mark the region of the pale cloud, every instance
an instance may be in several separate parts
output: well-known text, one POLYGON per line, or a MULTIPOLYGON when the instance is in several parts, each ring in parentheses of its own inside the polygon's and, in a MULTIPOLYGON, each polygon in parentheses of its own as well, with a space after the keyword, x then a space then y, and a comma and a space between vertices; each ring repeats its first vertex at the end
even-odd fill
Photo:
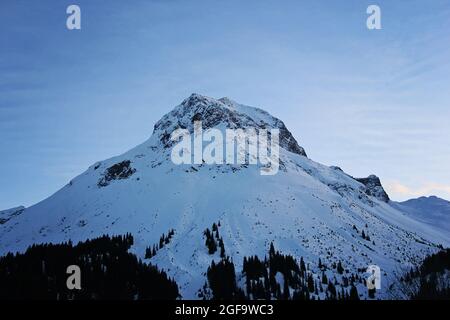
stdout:
POLYGON ((449 199, 450 195, 450 185, 440 184, 442 183, 430 182, 426 183, 416 188, 407 186, 397 181, 388 181, 385 186, 388 194, 402 198, 407 198, 424 196, 435 195, 449 199))

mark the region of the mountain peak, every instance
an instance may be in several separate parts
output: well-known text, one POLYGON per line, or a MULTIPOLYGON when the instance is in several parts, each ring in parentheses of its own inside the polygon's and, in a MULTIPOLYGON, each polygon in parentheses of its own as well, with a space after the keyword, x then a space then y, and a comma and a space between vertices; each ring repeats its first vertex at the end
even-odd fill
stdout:
POLYGON ((182 103, 180 104, 189 107, 196 107, 200 105, 216 104, 221 106, 224 107, 233 107, 237 105, 238 105, 238 103, 231 99, 227 97, 223 97, 219 99, 217 99, 204 95, 197 93, 192 93, 188 98, 184 99, 182 103))
POLYGON ((216 99, 209 97, 196 93, 192 93, 188 98, 184 99, 181 105, 188 107, 196 107, 200 105, 207 105, 216 101, 216 99))
POLYGON ((173 131, 180 128, 189 130, 191 134, 194 130, 194 121, 201 121, 203 129, 217 128, 236 129, 244 129, 253 128, 257 130, 270 129, 279 129, 280 133, 280 146, 286 150, 306 157, 306 151, 300 146, 282 121, 261 109, 240 104, 226 97, 217 99, 196 93, 193 93, 170 112, 161 118, 155 125, 153 134, 157 136, 164 146, 171 146, 170 135, 173 131))
POLYGON ((439 203, 443 203, 450 204, 450 201, 447 200, 436 196, 435 195, 431 195, 429 196, 421 196, 417 198, 413 198, 400 203, 404 204, 410 202, 418 202, 439 203))

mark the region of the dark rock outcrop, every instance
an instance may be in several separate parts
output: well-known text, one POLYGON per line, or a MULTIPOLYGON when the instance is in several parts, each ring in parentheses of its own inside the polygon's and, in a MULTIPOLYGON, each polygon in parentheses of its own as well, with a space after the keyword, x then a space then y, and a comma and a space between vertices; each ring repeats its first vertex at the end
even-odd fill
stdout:
POLYGON ((364 178, 354 178, 354 179, 363 184, 366 188, 366 194, 370 196, 372 196, 382 201, 387 203, 390 200, 382 185, 380 180, 377 176, 373 175, 368 176, 370 177, 364 178))
POLYGON ((132 175, 137 170, 131 167, 131 163, 129 160, 125 160, 110 167, 106 169, 105 173, 104 173, 102 178, 99 180, 98 185, 100 187, 104 187, 108 185, 112 180, 125 179, 132 175))

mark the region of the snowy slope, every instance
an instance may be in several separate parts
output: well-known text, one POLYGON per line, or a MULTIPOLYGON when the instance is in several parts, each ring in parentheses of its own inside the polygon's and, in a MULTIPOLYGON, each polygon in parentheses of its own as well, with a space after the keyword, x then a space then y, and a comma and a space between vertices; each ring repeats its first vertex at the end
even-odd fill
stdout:
POLYGON ((26 207, 20 206, 18 207, 17 207, 1 211, 0 212, 0 224, 4 224, 12 219, 17 216, 21 214, 22 214, 26 207))
MULTIPOLYGON (((119 156, 96 163, 52 196, 37 204, 24 210, 22 214, 0 225, 0 255, 10 251, 22 251, 32 243, 59 242, 69 240, 78 241, 104 234, 123 234, 130 231, 135 237, 134 252, 144 258, 145 248, 158 242, 161 235, 173 228, 176 232, 169 243, 149 260, 167 271, 179 284, 183 298, 196 298, 196 293, 205 282, 205 273, 212 259, 219 259, 218 255, 208 255, 203 231, 219 220, 221 224, 220 232, 228 255, 232 257, 237 271, 241 270, 243 257, 256 254, 264 257, 272 240, 281 252, 304 257, 313 270, 319 258, 328 264, 341 259, 349 270, 365 269, 370 264, 380 265, 386 285, 394 279, 394 271, 418 262, 426 255, 437 250, 436 244, 450 245, 448 233, 436 233, 433 227, 408 217, 379 197, 379 186, 371 184, 367 186, 348 175, 338 168, 325 166, 310 160, 282 122, 260 109, 244 106, 225 98, 218 100, 193 94, 157 123, 149 140, 119 156), (261 176, 258 165, 174 165, 169 158, 173 143, 168 138, 175 128, 193 129, 192 119, 201 119, 206 128, 279 128, 282 166, 275 176, 261 176), (361 238, 361 229, 370 235, 370 242, 361 238), (369 190, 374 186, 376 193, 369 190)), ((383 287, 382 297, 388 297, 387 285, 383 287)))
POLYGON ((415 199, 411 199, 403 202, 396 202, 392 205, 406 214, 408 216, 416 220, 427 224, 445 233, 450 233, 450 202, 435 196, 431 196, 429 197, 420 197, 415 199))

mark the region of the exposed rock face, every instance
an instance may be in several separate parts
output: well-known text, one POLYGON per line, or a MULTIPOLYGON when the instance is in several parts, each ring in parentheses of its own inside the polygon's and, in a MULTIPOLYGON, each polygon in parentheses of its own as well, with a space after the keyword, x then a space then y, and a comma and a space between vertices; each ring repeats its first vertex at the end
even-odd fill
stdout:
POLYGON ((389 202, 389 197, 385 191, 382 185, 380 180, 377 176, 373 175, 368 176, 370 177, 364 178, 356 178, 354 179, 366 186, 366 194, 374 197, 380 200, 385 202, 389 202))
POLYGON ((123 179, 125 179, 132 175, 136 170, 130 166, 131 162, 129 160, 125 160, 110 167, 105 171, 103 178, 102 177, 98 183, 99 188, 100 187, 104 187, 108 185, 112 180, 123 179))
POLYGON ((286 150, 306 157, 306 151, 300 146, 282 121, 272 116, 268 113, 260 109, 239 104, 227 98, 215 99, 197 94, 192 94, 189 98, 185 99, 182 103, 156 123, 153 134, 158 135, 162 144, 166 147, 172 146, 170 139, 170 134, 175 130, 180 128, 189 130, 192 134, 194 130, 194 121, 202 121, 202 126, 205 130, 210 128, 217 127, 221 125, 229 129, 239 129, 254 128, 258 131, 260 129, 280 129, 280 146, 286 150))

